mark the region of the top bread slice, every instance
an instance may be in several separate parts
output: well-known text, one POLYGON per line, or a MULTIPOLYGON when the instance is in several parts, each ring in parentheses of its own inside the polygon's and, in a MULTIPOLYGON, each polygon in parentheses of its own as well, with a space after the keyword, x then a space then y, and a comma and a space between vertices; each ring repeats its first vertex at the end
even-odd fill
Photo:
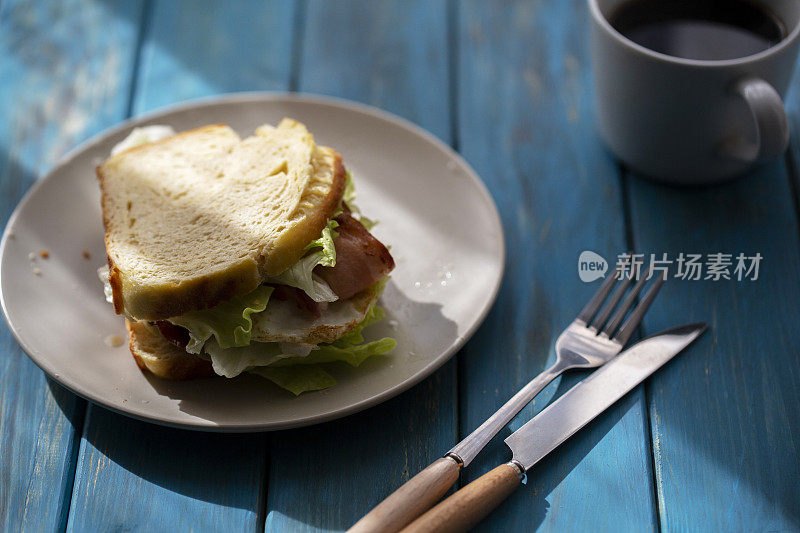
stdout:
POLYGON ((340 204, 346 176, 340 156, 331 149, 317 146, 304 125, 286 118, 277 127, 261 126, 252 136, 243 140, 226 124, 209 125, 119 153, 96 168, 101 187, 105 239, 115 311, 142 320, 160 320, 209 307, 254 289, 268 276, 278 275, 303 256, 305 246, 319 235, 340 204))

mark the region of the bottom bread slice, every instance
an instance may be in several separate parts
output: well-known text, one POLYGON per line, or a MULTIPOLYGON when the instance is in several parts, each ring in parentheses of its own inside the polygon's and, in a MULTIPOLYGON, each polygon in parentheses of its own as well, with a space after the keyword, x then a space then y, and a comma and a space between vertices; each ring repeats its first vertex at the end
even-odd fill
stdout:
POLYGON ((210 362, 192 354, 186 352, 166 340, 155 327, 145 322, 133 322, 125 320, 129 336, 129 345, 131 353, 140 369, 149 371, 159 377, 174 380, 187 380, 215 376, 210 362))

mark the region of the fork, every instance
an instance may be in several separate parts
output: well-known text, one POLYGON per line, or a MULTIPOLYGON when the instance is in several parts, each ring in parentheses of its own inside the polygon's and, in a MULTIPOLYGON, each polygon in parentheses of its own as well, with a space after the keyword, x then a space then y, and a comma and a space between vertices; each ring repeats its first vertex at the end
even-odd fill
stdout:
POLYGON ((558 337, 555 346, 556 362, 533 379, 478 428, 439 459, 423 470, 386 498, 353 526, 348 533, 385 532, 396 532, 422 514, 440 499, 458 478, 460 470, 468 465, 494 436, 505 426, 546 386, 565 371, 572 369, 599 367, 620 353, 640 323, 664 282, 664 276, 659 276, 623 323, 622 323, 653 271, 651 263, 644 275, 640 275, 632 290, 626 293, 636 274, 641 274, 639 265, 631 264, 631 275, 623 275, 629 263, 622 262, 606 280, 574 320, 558 337), (622 280, 612 296, 607 298, 618 280, 622 280))

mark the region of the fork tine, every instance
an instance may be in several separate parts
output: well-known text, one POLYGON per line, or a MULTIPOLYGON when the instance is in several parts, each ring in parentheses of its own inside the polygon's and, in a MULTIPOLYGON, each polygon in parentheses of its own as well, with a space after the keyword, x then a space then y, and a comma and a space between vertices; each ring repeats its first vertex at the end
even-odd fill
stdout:
POLYGON ((625 345, 641 322, 645 314, 656 297, 660 289, 664 282, 664 277, 659 275, 656 281, 646 294, 614 337, 615 340, 625 345))
POLYGON ((622 283, 621 283, 600 313, 595 317, 590 328, 598 332, 602 328, 617 305, 624 295, 632 281, 632 277, 628 277, 626 276, 622 283))
POLYGON ((609 337, 613 334, 624 318, 627 312, 632 306, 635 300, 645 283, 646 283, 652 269, 652 263, 624 299, 622 304, 617 311, 603 329, 602 333, 609 337))
POLYGON ((578 315, 578 320, 582 320, 587 326, 590 322, 611 290, 621 272, 621 267, 614 270, 613 274, 608 276, 594 295, 578 315))

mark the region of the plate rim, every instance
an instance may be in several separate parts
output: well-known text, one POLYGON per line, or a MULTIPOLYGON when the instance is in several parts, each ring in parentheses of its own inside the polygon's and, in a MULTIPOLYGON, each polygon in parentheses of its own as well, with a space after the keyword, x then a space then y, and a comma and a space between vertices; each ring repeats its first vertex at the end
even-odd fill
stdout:
POLYGON ((2 268, 0 268, 0 307, 11 334, 30 360, 46 374, 47 378, 54 381, 88 402, 134 419, 169 427, 205 432, 245 433, 296 428, 327 422, 351 415, 382 403, 408 390, 428 377, 450 360, 466 343, 483 323, 496 300, 505 273, 506 253, 505 233, 496 203, 485 184, 469 163, 449 145, 420 126, 404 118, 374 106, 337 97, 310 93, 263 91, 247 91, 221 94, 196 98, 164 106, 124 120, 93 135, 60 157, 53 166, 26 191, 7 221, 0 242, 0 264, 5 256, 10 230, 36 191, 81 153, 125 130, 173 113, 220 104, 234 104, 284 101, 328 106, 366 115, 389 122, 423 139, 458 163, 478 190, 490 210, 496 230, 500 237, 499 268, 487 298, 464 334, 457 336, 451 345, 414 375, 376 394, 334 411, 282 421, 259 424, 221 424, 198 418, 190 421, 178 422, 158 415, 146 416, 109 401, 100 396, 80 391, 78 385, 49 370, 34 356, 19 334, 9 314, 8 305, 3 291, 2 268))

